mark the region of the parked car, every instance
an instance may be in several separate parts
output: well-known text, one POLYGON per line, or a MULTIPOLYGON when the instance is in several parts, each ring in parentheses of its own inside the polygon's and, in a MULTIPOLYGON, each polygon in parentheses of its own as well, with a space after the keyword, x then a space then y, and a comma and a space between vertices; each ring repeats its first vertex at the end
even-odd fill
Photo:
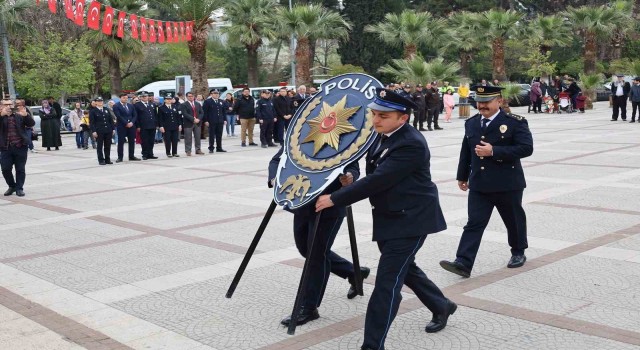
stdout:
MULTIPOLYGON (((71 133, 71 127, 69 117, 70 110, 66 108, 62 108, 61 128, 61 133, 71 133)), ((41 129, 41 121, 39 113, 41 106, 30 106, 29 108, 34 118, 35 122, 34 130, 40 133, 41 129)))

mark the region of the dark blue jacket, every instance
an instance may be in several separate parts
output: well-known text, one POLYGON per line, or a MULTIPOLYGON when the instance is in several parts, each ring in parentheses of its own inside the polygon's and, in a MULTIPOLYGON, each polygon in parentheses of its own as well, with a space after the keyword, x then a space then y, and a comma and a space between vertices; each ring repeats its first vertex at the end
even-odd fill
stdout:
POLYGON ((113 111, 116 116, 117 120, 117 127, 124 127, 130 122, 134 124, 134 127, 137 122, 137 114, 136 109, 133 104, 127 103, 127 109, 119 102, 113 106, 113 111))
POLYGON ((526 185, 524 174, 520 159, 530 156, 533 152, 533 139, 526 120, 520 116, 514 116, 501 111, 489 124, 483 134, 481 124, 482 115, 478 114, 468 119, 465 124, 465 135, 463 139, 457 173, 457 181, 468 181, 469 190, 483 192, 499 192, 525 189, 526 185), (485 157, 476 156, 475 149, 481 140, 492 145, 493 149, 493 156, 485 157))
POLYGON ((91 131, 101 134, 109 133, 113 132, 114 128, 114 124, 111 115, 106 107, 100 108, 95 107, 91 109, 89 113, 89 119, 90 127, 91 131))
POLYGON ((223 101, 222 99, 215 100, 210 98, 205 100, 203 106, 204 116, 203 121, 211 124, 220 123, 224 123, 226 114, 223 101))
POLYGON ((181 114, 180 114, 175 104, 170 107, 164 104, 158 108, 159 126, 164 128, 166 130, 179 130, 179 126, 183 125, 183 119, 181 114))
POLYGON ((149 102, 146 108, 143 102, 137 102, 135 105, 137 116, 137 122, 136 126, 141 129, 154 129, 158 127, 157 106, 153 103, 149 102))
MULTIPOLYGON (((283 152, 282 146, 279 151, 273 157, 269 164, 268 173, 269 173, 268 182, 268 187, 273 187, 270 180, 275 179, 278 168, 278 165, 283 152)), ((346 216, 346 210, 345 206, 335 206, 323 210, 322 217, 326 218, 333 217, 342 217, 346 216)), ((311 216, 315 214, 315 206, 316 200, 314 200, 299 209, 288 210, 296 215, 311 216)), ((356 161, 347 165, 344 170, 345 174, 349 172, 353 175, 353 180, 356 181, 360 175, 360 170, 358 162, 356 161)), ((330 194, 343 187, 338 178, 336 179, 324 190, 322 194, 330 194)))
POLYGON ((375 142, 367 154, 366 161, 366 176, 352 185, 338 190, 331 195, 331 199, 335 205, 343 206, 368 198, 372 206, 373 224, 373 241, 379 241, 421 236, 445 230, 447 226, 440 206, 437 186, 431 181, 430 168, 430 153, 426 140, 419 131, 405 124, 378 147, 379 141, 375 142))
POLYGON ((272 101, 273 100, 269 99, 262 98, 258 100, 256 107, 256 117, 258 120, 273 121, 277 117, 275 109, 272 101))

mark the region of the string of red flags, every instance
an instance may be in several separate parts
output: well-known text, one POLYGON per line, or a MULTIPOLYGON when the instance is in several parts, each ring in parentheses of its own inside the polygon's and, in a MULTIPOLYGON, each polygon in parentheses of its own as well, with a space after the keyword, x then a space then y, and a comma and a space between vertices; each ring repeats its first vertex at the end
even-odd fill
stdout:
POLYGON ((128 34, 135 39, 151 43, 178 43, 192 40, 193 28, 193 21, 184 21, 180 22, 170 21, 164 21, 142 17, 135 14, 124 12, 94 0, 87 5, 87 0, 47 0, 48 9, 56 15, 58 8, 58 2, 62 2, 65 16, 79 26, 84 27, 86 17, 86 26, 90 29, 100 31, 106 35, 113 35, 115 26, 115 35, 120 38, 128 34))

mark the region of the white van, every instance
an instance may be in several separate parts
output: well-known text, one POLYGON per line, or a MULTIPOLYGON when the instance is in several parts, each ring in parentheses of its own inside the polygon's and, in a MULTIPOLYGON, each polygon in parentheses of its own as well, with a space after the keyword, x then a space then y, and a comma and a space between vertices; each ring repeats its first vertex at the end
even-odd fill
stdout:
MULTIPOLYGON (((185 93, 192 89, 192 82, 190 76, 177 76, 175 80, 170 80, 158 81, 148 84, 137 90, 137 92, 145 91, 148 92, 152 92, 154 96, 165 97, 170 96, 175 97, 178 91, 185 93)), ((230 78, 217 78, 215 79, 208 79, 208 85, 209 89, 218 89, 221 93, 221 95, 227 91, 233 90, 230 78)), ((204 97, 208 97, 208 90, 204 97)))

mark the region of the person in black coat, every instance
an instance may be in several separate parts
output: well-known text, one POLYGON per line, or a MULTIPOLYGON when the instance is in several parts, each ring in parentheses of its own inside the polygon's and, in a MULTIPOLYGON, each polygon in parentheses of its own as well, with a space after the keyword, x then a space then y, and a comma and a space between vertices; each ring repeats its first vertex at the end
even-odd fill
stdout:
POLYGON ((285 131, 288 127, 292 116, 291 107, 291 102, 287 96, 287 91, 286 87, 281 87, 277 96, 274 97, 273 102, 274 107, 276 112, 277 120, 274 126, 274 141, 282 145, 284 142, 284 135, 285 131))
POLYGON ((274 147, 277 146, 272 142, 274 125, 277 120, 276 113, 271 97, 271 90, 262 90, 261 95, 261 99, 257 101, 256 110, 256 118, 260 124, 260 134, 261 148, 274 147))
POLYGON ((51 106, 47 100, 43 100, 39 113, 41 121, 42 147, 46 147, 47 151, 51 151, 51 147, 55 147, 55 150, 59 150, 59 147, 62 146, 60 133, 61 121, 61 115, 51 106))
POLYGON ((128 103, 128 94, 124 93, 119 94, 120 102, 115 104, 112 109, 117 119, 116 126, 116 131, 118 136, 117 149, 118 157, 116 162, 122 162, 124 154, 124 145, 125 141, 128 142, 128 156, 130 161, 139 161, 140 159, 134 156, 135 148, 136 128, 137 118, 138 120, 136 109, 132 104, 128 103))
POLYGON ((624 75, 618 73, 617 77, 617 81, 610 83, 610 90, 613 104, 612 117, 611 121, 617 121, 620 114, 622 121, 626 121, 627 116, 626 111, 627 101, 631 88, 630 84, 624 80, 624 75))
POLYGON ((209 92, 211 97, 204 102, 203 108, 205 125, 209 128, 209 153, 214 153, 214 140, 215 142, 217 152, 227 152, 222 147, 222 137, 224 126, 226 123, 226 112, 224 102, 220 97, 220 93, 217 89, 213 89, 209 92))
POLYGON ((31 139, 28 135, 27 130, 35 125, 35 121, 24 105, 19 106, 16 111, 12 110, 13 102, 7 99, 3 99, 0 108, 0 166, 2 174, 9 188, 4 192, 4 196, 9 196, 15 193, 20 197, 25 196, 23 188, 26 178, 26 163, 28 155, 28 149, 31 139), (14 166, 16 175, 14 180, 13 171, 14 166))
POLYGON ((96 103, 96 108, 91 109, 89 113, 90 125, 93 136, 97 141, 97 154, 99 165, 113 164, 110 160, 110 153, 112 138, 115 133, 113 120, 109 111, 103 105, 103 100, 100 96, 94 99, 96 103))
MULTIPOLYGON (((309 243, 311 239, 311 235, 317 214, 315 210, 315 200, 300 208, 292 210, 287 210, 294 214, 293 227, 295 244, 298 250, 303 257, 311 259, 308 265, 309 273, 306 288, 302 295, 301 312, 296 324, 301 325, 320 317, 317 309, 321 304, 330 272, 349 281, 351 286, 347 294, 348 299, 354 298, 357 294, 355 286, 354 268, 353 264, 332 251, 331 247, 336 236, 346 215, 346 208, 342 206, 336 206, 323 211, 319 221, 314 243, 313 251, 309 252, 309 243)), ((347 165, 344 170, 344 174, 330 184, 322 193, 331 193, 344 186, 348 186, 358 179, 360 172, 358 162, 356 161, 347 165)), ((268 187, 273 187, 283 149, 282 146, 277 154, 273 157, 269 164, 268 187)), ((363 278, 369 277, 370 269, 366 267, 360 267, 363 278)), ((290 322, 290 316, 282 320, 282 324, 288 326, 290 322)))
POLYGON ((179 140, 180 131, 182 130, 183 120, 182 116, 174 104, 173 105, 174 99, 170 98, 165 98, 163 105, 158 108, 158 115, 160 130, 163 134, 164 143, 167 157, 179 157, 177 149, 177 145, 179 140))
POLYGON ((257 146, 253 138, 253 133, 256 121, 255 114, 255 99, 250 94, 250 88, 244 88, 242 92, 242 96, 235 101, 233 111, 237 114, 241 124, 241 146, 246 147, 246 141, 248 137, 249 146, 257 146))
POLYGON ((533 152, 533 140, 526 119, 520 116, 508 114, 500 109, 502 99, 500 95, 501 87, 474 87, 479 113, 466 121, 457 173, 458 186, 463 191, 469 191, 468 202, 469 217, 460 240, 455 261, 441 261, 440 265, 446 270, 466 278, 470 276, 484 231, 489 222, 494 207, 497 209, 506 227, 512 256, 507 265, 510 269, 525 265, 526 257, 524 253, 527 246, 526 217, 522 204, 523 193, 526 183, 520 159, 530 156, 533 152))
POLYGON ((142 151, 142 160, 152 159, 156 159, 159 157, 154 156, 153 149, 155 142, 155 136, 158 125, 158 118, 155 104, 149 101, 149 97, 148 93, 144 92, 139 96, 141 101, 134 105, 136 109, 137 119, 137 127, 140 131, 142 151))
POLYGON ((336 206, 345 206, 369 197, 372 208, 373 222, 373 240, 377 242, 381 255, 376 276, 375 287, 368 304, 365 322, 363 349, 383 349, 388 330, 397 313, 402 298, 400 294, 403 284, 412 289, 421 302, 433 313, 433 319, 425 327, 425 332, 438 332, 446 326, 449 316, 456 311, 457 305, 445 297, 440 290, 415 263, 415 256, 429 234, 445 230, 447 226, 440 205, 437 187, 432 181, 430 173, 430 152, 425 139, 419 131, 407 124, 412 109, 417 108, 414 103, 391 90, 377 88, 375 101, 366 106, 372 110, 374 127, 380 135, 368 152, 366 158, 366 176, 350 186, 342 188, 329 195, 321 195, 316 204, 317 211, 336 206))
POLYGON ((427 131, 423 126, 426 119, 426 100, 424 95, 422 84, 416 85, 416 90, 411 96, 413 101, 417 107, 414 113, 413 127, 421 131, 427 131))

